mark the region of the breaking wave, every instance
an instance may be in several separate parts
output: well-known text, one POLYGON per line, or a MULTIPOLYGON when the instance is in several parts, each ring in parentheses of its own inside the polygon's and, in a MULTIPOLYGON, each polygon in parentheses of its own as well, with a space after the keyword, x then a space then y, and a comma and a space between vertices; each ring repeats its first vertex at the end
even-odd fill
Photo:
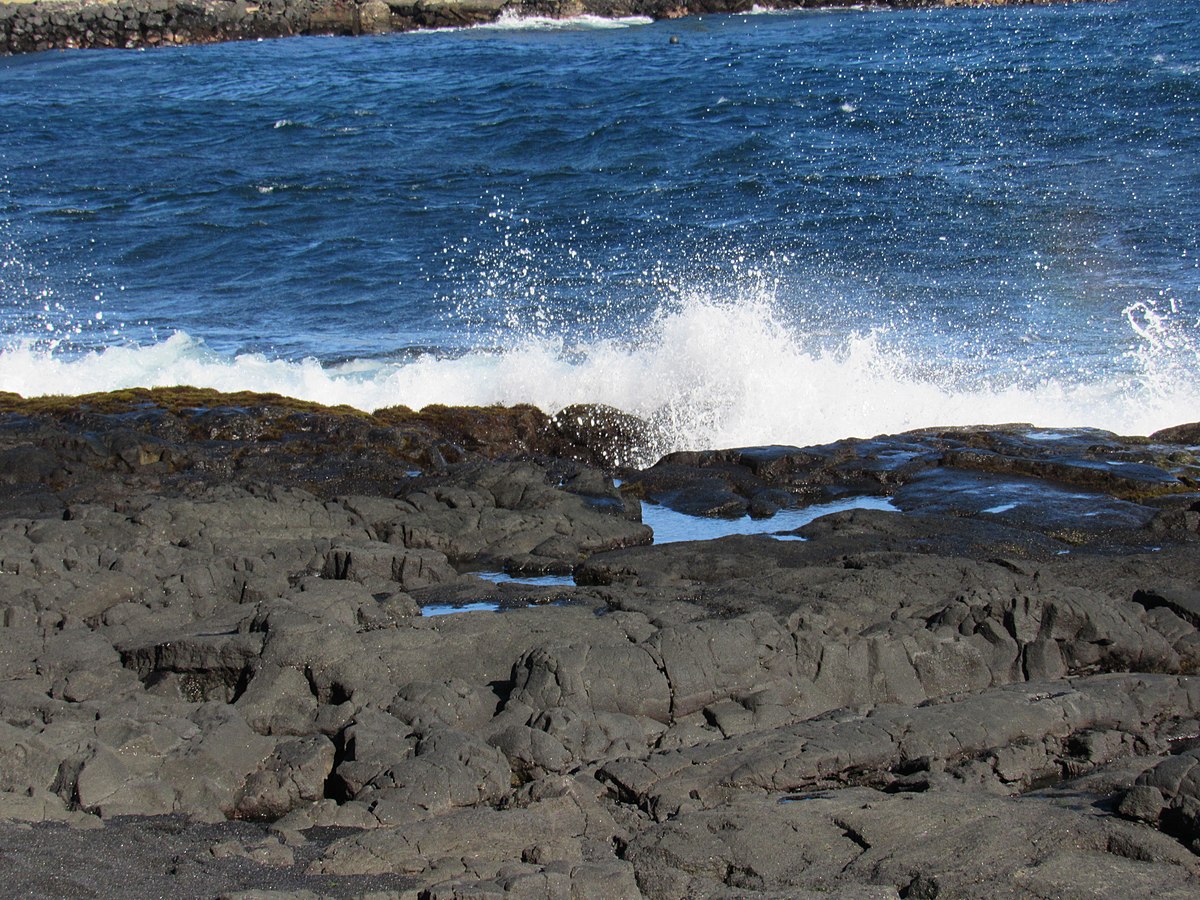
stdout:
POLYGON ((76 394, 141 386, 189 385, 227 391, 272 392, 326 404, 346 404, 366 411, 391 406, 533 404, 550 413, 574 403, 606 403, 651 421, 663 438, 657 451, 779 443, 803 445, 931 426, 1023 422, 1044 426, 1093 426, 1125 434, 1142 434, 1200 417, 1200 358, 1189 331, 1172 327, 1170 312, 1149 305, 1126 311, 1131 326, 1142 342, 1119 372, 1110 368, 1104 375, 1025 378, 927 358, 884 329, 835 338, 809 336, 786 324, 769 297, 740 298, 735 302, 694 294, 660 311, 636 335, 572 345, 559 338, 531 336, 508 348, 451 355, 425 351, 383 359, 356 359, 336 364, 274 358, 258 353, 222 356, 184 332, 147 346, 118 346, 71 357, 25 342, 0 352, 0 386, 23 395, 76 394))
POLYGON ((541 16, 527 16, 513 10, 504 10, 495 21, 473 26, 477 30, 522 31, 601 30, 627 28, 627 27, 652 24, 654 19, 644 16, 634 16, 609 18, 593 15, 583 15, 560 18, 541 16))

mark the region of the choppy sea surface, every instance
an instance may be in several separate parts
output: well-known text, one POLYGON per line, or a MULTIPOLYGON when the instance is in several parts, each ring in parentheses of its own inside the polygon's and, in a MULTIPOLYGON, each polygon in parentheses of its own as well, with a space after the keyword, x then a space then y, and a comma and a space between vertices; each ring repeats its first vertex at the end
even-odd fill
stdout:
POLYGON ((1163 0, 904 12, 842 11, 646 20, 505 21, 494 27, 364 38, 309 38, 160 50, 49 53, 0 60, 0 389, 31 395, 179 384, 268 391, 370 409, 391 405, 533 403, 550 412, 575 402, 604 402, 655 420, 671 448, 814 442, 936 425, 1027 421, 1046 426, 1090 425, 1133 434, 1200 418, 1200 4, 1163 0))

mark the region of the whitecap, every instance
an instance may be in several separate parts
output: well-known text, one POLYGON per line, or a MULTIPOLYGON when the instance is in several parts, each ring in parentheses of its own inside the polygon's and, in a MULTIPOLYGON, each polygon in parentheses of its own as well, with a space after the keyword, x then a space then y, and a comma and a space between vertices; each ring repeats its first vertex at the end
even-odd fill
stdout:
POLYGON ((475 30, 518 31, 550 31, 619 29, 652 24, 654 20, 646 16, 633 16, 608 18, 589 14, 560 18, 541 16, 525 16, 512 9, 505 9, 495 21, 472 26, 475 30))
POLYGON ((26 340, 0 352, 0 386, 22 395, 75 394, 140 386, 191 385, 219 390, 272 392, 331 405, 344 404, 366 410, 391 406, 532 404, 550 413, 575 403, 605 403, 645 418, 660 437, 639 462, 671 450, 773 444, 805 445, 931 426, 1025 421, 1041 427, 1095 427, 1126 434, 1143 434, 1200 417, 1200 357, 1169 311, 1150 304, 1130 312, 1130 324, 1143 336, 1141 349, 1124 361, 1129 368, 1081 377, 1068 370, 1024 382, 958 374, 942 359, 929 359, 878 331, 838 336, 815 336, 784 322, 769 295, 724 299, 693 293, 664 306, 643 329, 623 340, 602 339, 571 345, 558 338, 530 336, 495 351, 475 351, 449 359, 432 353, 400 359, 358 359, 327 366, 312 358, 287 360, 256 353, 221 356, 184 332, 146 346, 119 346, 72 356, 26 340))

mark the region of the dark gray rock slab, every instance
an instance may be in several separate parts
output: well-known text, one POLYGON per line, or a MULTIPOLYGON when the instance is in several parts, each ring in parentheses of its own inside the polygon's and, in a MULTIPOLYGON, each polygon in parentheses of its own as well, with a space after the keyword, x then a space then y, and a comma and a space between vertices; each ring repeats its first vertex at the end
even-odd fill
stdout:
POLYGON ((1122 815, 1156 825, 1165 832, 1177 837, 1194 850, 1200 849, 1200 746, 1168 757, 1141 775, 1122 800, 1119 808, 1122 815))
MULTIPOLYGON (((267 890, 347 893, 422 891, 428 896, 750 896, 1111 895, 1123 879, 1171 896, 1195 893, 1193 816, 1200 649, 1193 596, 1200 581, 1193 451, 1188 445, 1077 430, 1055 434, 1024 427, 938 430, 809 448, 767 448, 678 455, 622 485, 589 464, 634 431, 637 422, 598 419, 587 428, 552 427, 528 410, 355 414, 230 403, 189 412, 160 405, 116 414, 95 398, 87 408, 0 413, 0 452, 24 446, 0 492, 0 827, 9 822, 102 825, 110 844, 207 895, 267 890), (638 500, 669 495, 701 512, 774 510, 855 495, 890 496, 903 511, 854 510, 818 518, 785 542, 759 535, 654 546, 637 518, 638 500), (578 585, 527 586, 458 572, 573 572, 578 585), (498 610, 425 617, 427 605, 481 603, 498 610), (555 459, 487 459, 537 447, 557 447, 555 459), (179 838, 191 829, 208 836, 202 848, 179 838)), ((65 874, 21 862, 18 887, 39 872, 66 894, 81 887, 65 874)), ((49 859, 68 859, 68 838, 46 837, 49 859)), ((132 877, 104 852, 114 877, 132 877)))

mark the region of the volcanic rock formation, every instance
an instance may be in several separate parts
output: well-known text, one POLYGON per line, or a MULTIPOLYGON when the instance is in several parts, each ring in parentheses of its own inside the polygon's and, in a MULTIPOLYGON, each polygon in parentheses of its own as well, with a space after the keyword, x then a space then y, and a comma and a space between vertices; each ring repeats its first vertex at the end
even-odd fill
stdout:
POLYGON ((552 419, 531 408, 357 412, 268 397, 174 390, 34 401, 0 394, 0 823, 8 885, 15 893, 96 894, 103 883, 191 897, 287 889, 317 896, 758 897, 1105 896, 1138 892, 1192 898, 1200 888, 1200 679, 1200 472, 1193 425, 1146 438, 1021 426, 933 430, 805 448, 775 447, 672 454, 647 469, 617 468, 652 428, 613 410, 579 408, 552 419), (648 520, 666 506, 705 522, 748 516, 753 522, 835 501, 845 509, 782 533, 656 544, 648 520), (422 614, 479 605, 487 611, 422 614))

